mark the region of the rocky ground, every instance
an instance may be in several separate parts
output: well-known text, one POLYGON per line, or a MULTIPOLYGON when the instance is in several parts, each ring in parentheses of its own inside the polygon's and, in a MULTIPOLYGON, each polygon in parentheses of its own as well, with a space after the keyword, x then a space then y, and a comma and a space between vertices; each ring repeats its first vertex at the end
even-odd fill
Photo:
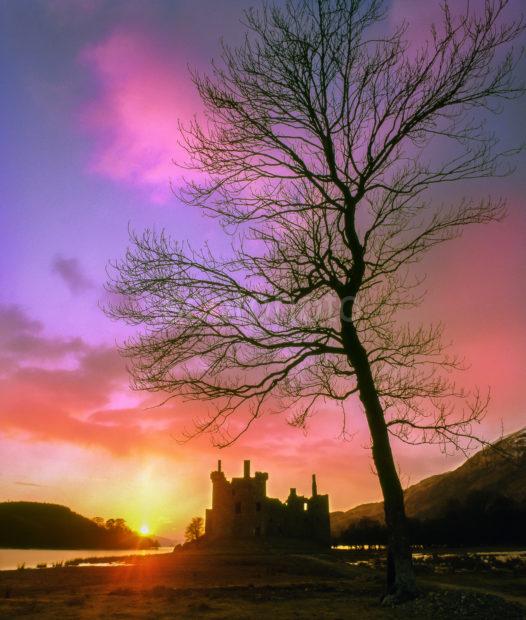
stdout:
POLYGON ((355 565, 351 553, 311 554, 298 555, 283 553, 248 554, 184 552, 134 559, 127 566, 104 567, 60 567, 48 569, 0 572, 0 618, 52 619, 145 618, 151 619, 198 618, 231 620, 268 617, 276 620, 297 618, 344 619, 455 619, 519 619, 526 618, 526 574, 516 565, 511 573, 507 568, 484 573, 472 566, 470 571, 455 566, 446 571, 442 568, 436 573, 427 565, 419 569, 422 597, 397 607, 383 607, 380 603, 384 580, 381 566, 355 565))

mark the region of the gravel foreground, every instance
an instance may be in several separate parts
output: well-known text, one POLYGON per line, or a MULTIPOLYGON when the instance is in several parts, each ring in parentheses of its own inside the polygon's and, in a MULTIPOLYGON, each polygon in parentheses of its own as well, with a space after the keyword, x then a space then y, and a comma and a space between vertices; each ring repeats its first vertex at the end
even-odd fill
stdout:
POLYGON ((384 582, 382 572, 371 568, 351 566, 336 555, 326 554, 301 556, 281 554, 251 555, 190 553, 176 553, 137 559, 131 565, 114 567, 79 567, 36 570, 8 571, 0 573, 0 619, 22 618, 43 620, 58 619, 152 619, 197 618, 231 620, 269 618, 273 620, 292 619, 437 619, 526 619, 526 608, 518 602, 507 600, 493 593, 499 588, 498 579, 493 585, 492 593, 461 589, 458 576, 441 576, 443 583, 421 582, 422 596, 413 601, 393 607, 384 607, 379 604, 384 582))

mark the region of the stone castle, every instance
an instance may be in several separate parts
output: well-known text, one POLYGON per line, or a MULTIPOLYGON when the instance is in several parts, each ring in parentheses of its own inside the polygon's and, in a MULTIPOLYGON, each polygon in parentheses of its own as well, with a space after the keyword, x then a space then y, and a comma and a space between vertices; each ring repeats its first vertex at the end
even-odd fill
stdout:
POLYGON ((310 498, 298 495, 295 488, 291 488, 289 496, 284 503, 277 499, 267 497, 266 485, 269 473, 256 472, 252 478, 250 472, 250 461, 246 460, 244 464, 244 476, 228 481, 222 471, 220 460, 216 471, 211 472, 213 490, 212 497, 212 508, 206 510, 205 534, 208 540, 240 538, 255 538, 259 537, 297 539, 326 546, 330 545, 329 503, 327 495, 319 495, 317 491, 316 475, 312 475, 312 494, 310 498))

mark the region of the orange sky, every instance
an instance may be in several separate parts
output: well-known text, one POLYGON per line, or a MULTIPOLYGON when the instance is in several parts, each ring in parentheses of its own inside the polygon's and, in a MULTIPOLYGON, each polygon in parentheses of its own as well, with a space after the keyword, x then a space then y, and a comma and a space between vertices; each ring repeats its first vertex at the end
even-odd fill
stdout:
MULTIPOLYGON (((313 419, 307 434, 288 426, 282 416, 262 418, 234 447, 219 451, 204 437, 182 445, 177 441, 184 426, 207 405, 174 403, 162 408, 148 408, 158 402, 154 397, 129 392, 127 374, 114 346, 127 332, 101 314, 107 261, 123 255, 129 227, 164 226, 178 238, 222 244, 221 233, 212 223, 178 205, 169 189, 169 177, 177 183, 178 175, 170 160, 177 155, 177 118, 188 118, 200 108, 185 66, 189 62, 203 69, 217 52, 219 35, 237 40, 239 8, 252 3, 240 0, 218 3, 206 0, 199 12, 191 1, 138 3, 96 0, 73 3, 43 0, 28 10, 27 3, 3 3, 0 12, 3 46, 0 70, 8 83, 4 132, 2 186, 6 189, 0 216, 0 429, 0 500, 36 500, 62 503, 87 516, 122 517, 137 528, 146 522, 155 533, 179 537, 190 517, 203 513, 210 502, 209 474, 219 457, 228 476, 241 474, 243 459, 252 458, 252 470, 269 471, 269 494, 285 499, 291 485, 308 494, 311 473, 318 473, 319 491, 330 493, 331 509, 343 509, 381 497, 372 466, 363 416, 357 403, 351 404, 351 438, 342 441, 340 413, 330 404, 313 419)), ((454 351, 465 355, 472 365, 463 377, 464 384, 492 388, 492 405, 480 432, 490 439, 526 426, 524 353, 526 349, 526 156, 519 156, 513 176, 440 191, 440 198, 491 193, 508 197, 509 215, 505 222, 475 229, 429 256, 422 268, 428 273, 426 301, 417 314, 420 320, 443 321, 454 351)), ((457 465, 463 455, 445 456, 436 447, 413 448, 394 442, 404 484, 457 465)), ((492 121, 505 144, 525 138, 523 100, 492 121)), ((389 4, 389 23, 412 16, 414 32, 420 33, 434 12, 414 0, 398 0, 389 4)), ((511 14, 519 12, 521 0, 512 1, 511 14)))

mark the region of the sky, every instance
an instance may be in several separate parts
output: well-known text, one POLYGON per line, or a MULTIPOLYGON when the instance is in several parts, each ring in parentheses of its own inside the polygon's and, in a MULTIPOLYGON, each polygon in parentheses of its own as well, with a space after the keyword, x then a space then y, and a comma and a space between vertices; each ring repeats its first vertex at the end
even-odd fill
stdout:
MULTIPOLYGON (((221 37, 233 44, 242 37, 241 13, 253 3, 243 0, 0 0, 0 121, 2 130, 0 188, 0 500, 48 501, 64 504, 87 516, 124 517, 135 529, 146 523, 153 533, 178 538, 192 516, 202 514, 210 502, 210 473, 219 457, 228 476, 241 474, 243 459, 251 458, 254 470, 269 471, 269 495, 285 498, 291 485, 307 495, 311 473, 317 473, 319 492, 328 492, 333 511, 381 498, 372 464, 363 413, 354 405, 350 438, 341 439, 339 418, 331 406, 318 412, 306 433, 288 426, 283 416, 265 416, 232 447, 218 451, 205 436, 182 444, 181 432, 203 408, 202 404, 177 402, 159 408, 154 396, 129 391, 126 369, 115 347, 129 332, 103 315, 107 263, 124 255, 130 229, 165 228, 173 237, 198 244, 213 240, 220 248, 223 238, 215 223, 177 202, 169 186, 181 183, 181 173, 173 162, 184 158, 178 143, 178 120, 188 120, 201 109, 187 67, 205 70, 218 54, 221 37)), ((420 311, 423 319, 443 322, 454 350, 465 355, 471 365, 462 378, 467 385, 491 386, 492 403, 480 431, 487 440, 526 426, 524 353, 526 349, 526 155, 515 158, 516 171, 508 178, 487 180, 449 191, 501 195, 509 201, 506 221, 467 231, 462 238, 436 250, 426 261, 428 295, 420 311)), ((436 447, 410 447, 393 442, 404 486, 456 466, 465 458, 461 453, 445 455, 436 447)), ((438 11, 439 2, 421 3, 416 0, 393 0, 388 6, 388 24, 410 19, 410 34, 421 37, 438 11)), ((493 128, 506 145, 526 140, 525 99, 492 120, 493 128)), ((521 0, 510 0, 509 16, 519 15, 521 0)), ((517 70, 526 78, 525 63, 517 70)))

